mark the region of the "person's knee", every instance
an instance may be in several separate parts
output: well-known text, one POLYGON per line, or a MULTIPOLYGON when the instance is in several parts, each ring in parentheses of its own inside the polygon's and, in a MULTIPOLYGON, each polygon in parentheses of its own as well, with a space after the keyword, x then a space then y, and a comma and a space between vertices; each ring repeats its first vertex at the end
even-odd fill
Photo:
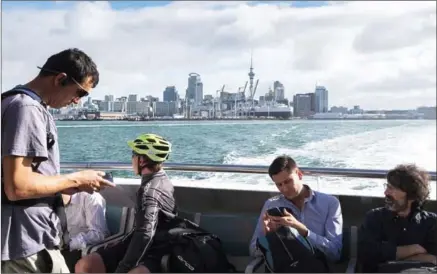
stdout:
POLYGON ((129 273, 151 273, 147 267, 143 265, 140 265, 136 267, 128 272, 129 273))
POLYGON ((91 254, 86 256, 80 259, 75 265, 75 273, 102 273, 106 272, 105 266, 103 261, 101 257, 98 253, 93 253, 91 254))

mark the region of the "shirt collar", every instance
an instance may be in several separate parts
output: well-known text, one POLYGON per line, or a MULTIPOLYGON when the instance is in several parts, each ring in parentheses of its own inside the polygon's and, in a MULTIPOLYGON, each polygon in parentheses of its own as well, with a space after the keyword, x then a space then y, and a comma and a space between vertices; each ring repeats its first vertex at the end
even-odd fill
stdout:
POLYGON ((24 92, 24 93, 40 103, 42 102, 42 98, 34 91, 30 89, 25 87, 22 85, 16 85, 18 86, 14 87, 14 90, 19 90, 24 92))
POLYGON ((42 105, 43 105, 46 109, 47 105, 37 93, 33 90, 26 87, 22 85, 16 85, 13 90, 19 90, 21 91, 42 105))
POLYGON ((303 186, 308 189, 310 193, 309 197, 305 198, 305 202, 309 202, 313 200, 316 195, 316 192, 311 189, 308 185, 304 184, 303 186))
POLYGON ((74 193, 76 194, 71 195, 71 198, 69 204, 79 204, 80 202, 80 198, 78 193, 74 193))
POLYGON ((387 209, 390 213, 392 215, 392 219, 395 221, 401 219, 403 219, 409 222, 413 222, 420 223, 422 216, 422 210, 420 209, 413 209, 407 217, 401 217, 396 213, 387 209))
MULTIPOLYGON (((304 203, 311 202, 316 196, 316 191, 313 191, 308 185, 304 184, 303 183, 303 187, 309 190, 310 194, 308 198, 307 196, 304 200, 304 203)), ((286 198, 283 194, 281 194, 282 198, 291 202, 291 201, 286 198)))

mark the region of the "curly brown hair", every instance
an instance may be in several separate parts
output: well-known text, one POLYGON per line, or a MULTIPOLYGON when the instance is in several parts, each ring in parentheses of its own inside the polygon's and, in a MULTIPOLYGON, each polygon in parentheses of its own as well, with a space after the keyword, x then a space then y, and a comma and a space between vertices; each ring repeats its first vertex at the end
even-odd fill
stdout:
POLYGON ((417 206, 421 206, 428 199, 430 192, 429 178, 429 174, 425 170, 418 167, 414 164, 402 164, 398 165, 387 173, 387 180, 389 184, 403 191, 407 194, 407 199, 412 200, 416 203, 417 206))

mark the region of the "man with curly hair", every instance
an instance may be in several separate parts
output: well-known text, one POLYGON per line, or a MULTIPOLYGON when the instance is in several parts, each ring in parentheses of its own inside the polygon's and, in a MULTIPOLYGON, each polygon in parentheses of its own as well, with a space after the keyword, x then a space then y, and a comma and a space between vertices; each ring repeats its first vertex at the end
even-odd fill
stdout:
POLYGON ((424 202, 428 199, 430 192, 428 173, 413 164, 399 165, 388 172, 385 193, 385 206, 374 209, 367 213, 359 232, 358 257, 363 272, 399 272, 407 268, 425 266, 436 266, 437 251, 437 214, 423 209, 424 202))

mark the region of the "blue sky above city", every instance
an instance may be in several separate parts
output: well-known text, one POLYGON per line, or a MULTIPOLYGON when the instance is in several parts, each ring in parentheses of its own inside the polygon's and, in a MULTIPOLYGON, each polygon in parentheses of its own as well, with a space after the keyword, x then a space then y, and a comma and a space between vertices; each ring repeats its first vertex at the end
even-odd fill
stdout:
MULTIPOLYGON (((63 8, 67 6, 71 6, 75 4, 75 1, 2 1, 2 8, 4 9, 30 7, 35 8, 48 9, 52 9, 63 8)), ((151 7, 164 6, 169 4, 173 1, 108 1, 114 9, 136 8, 151 7)), ((282 4, 289 5, 293 7, 301 8, 312 7, 317 7, 327 5, 328 1, 251 1, 250 5, 265 4, 282 4)))
POLYGON ((204 84, 204 94, 213 94, 225 84, 227 92, 235 92, 247 82, 251 51, 253 55, 255 78, 260 81, 255 97, 266 94, 277 79, 285 85, 285 96, 291 99, 294 94, 312 92, 316 84, 323 85, 329 90, 329 106, 350 106, 359 104, 364 108, 380 109, 387 108, 414 108, 420 105, 434 105, 436 100, 436 2, 428 1, 371 2, 357 1, 254 1, 248 2, 116 1, 107 2, 65 1, 2 1, 2 51, 3 73, 2 90, 32 78, 37 72, 35 66, 40 65, 52 54, 68 47, 79 47, 93 57, 101 73, 101 81, 92 96, 98 99, 109 93, 118 96, 136 93, 141 97, 148 95, 161 97, 166 86, 175 85, 181 97, 185 96, 188 73, 199 72, 204 84), (33 41, 30 51, 28 41, 33 41))

